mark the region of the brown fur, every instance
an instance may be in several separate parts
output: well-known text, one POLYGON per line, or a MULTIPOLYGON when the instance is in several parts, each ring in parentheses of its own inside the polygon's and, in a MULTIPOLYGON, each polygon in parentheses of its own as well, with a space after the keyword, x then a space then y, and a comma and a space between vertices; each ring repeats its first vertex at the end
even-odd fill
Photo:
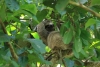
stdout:
POLYGON ((67 49, 67 44, 66 46, 62 40, 62 38, 59 32, 55 31, 51 32, 48 36, 47 40, 48 46, 52 49, 57 49, 55 48, 63 50, 67 49))

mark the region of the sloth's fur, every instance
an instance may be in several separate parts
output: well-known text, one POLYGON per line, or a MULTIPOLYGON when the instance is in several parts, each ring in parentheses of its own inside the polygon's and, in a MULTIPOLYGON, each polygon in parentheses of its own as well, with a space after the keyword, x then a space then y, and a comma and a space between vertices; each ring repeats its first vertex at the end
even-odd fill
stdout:
POLYGON ((73 56, 72 49, 69 49, 71 47, 72 48, 72 44, 71 46, 69 45, 64 44, 63 39, 62 41, 62 37, 59 32, 60 31, 55 31, 54 26, 51 21, 50 21, 44 20, 46 21, 43 21, 37 25, 37 31, 42 41, 50 48, 51 48, 51 53, 53 53, 52 57, 50 61, 53 63, 56 61, 58 61, 62 56, 62 58, 66 57, 70 57, 72 54, 73 56))

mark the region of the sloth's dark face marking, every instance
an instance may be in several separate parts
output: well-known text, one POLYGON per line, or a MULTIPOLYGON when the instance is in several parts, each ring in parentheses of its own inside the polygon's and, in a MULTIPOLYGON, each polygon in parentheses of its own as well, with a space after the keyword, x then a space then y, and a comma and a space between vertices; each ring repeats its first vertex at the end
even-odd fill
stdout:
POLYGON ((50 25, 46 25, 45 28, 48 32, 54 31, 55 29, 54 30, 54 25, 52 24, 48 24, 50 25))

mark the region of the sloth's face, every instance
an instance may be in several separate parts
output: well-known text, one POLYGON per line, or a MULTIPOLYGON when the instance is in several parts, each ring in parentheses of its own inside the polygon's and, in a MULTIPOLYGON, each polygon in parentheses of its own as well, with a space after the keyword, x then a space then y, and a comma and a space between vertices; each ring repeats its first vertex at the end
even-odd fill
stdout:
POLYGON ((40 32, 40 30, 43 32, 45 31, 42 31, 44 29, 48 32, 54 31, 55 30, 53 22, 50 20, 44 20, 34 28, 34 31, 37 32, 37 28, 38 28, 40 32))
POLYGON ((55 30, 54 25, 53 23, 50 23, 46 25, 45 28, 48 32, 54 31, 55 30))

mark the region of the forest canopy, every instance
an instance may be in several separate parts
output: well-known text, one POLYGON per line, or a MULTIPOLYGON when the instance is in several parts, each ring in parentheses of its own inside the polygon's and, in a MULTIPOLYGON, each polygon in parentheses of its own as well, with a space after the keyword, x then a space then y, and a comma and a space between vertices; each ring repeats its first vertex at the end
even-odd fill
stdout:
POLYGON ((99 67, 100 63, 100 56, 99 58, 100 52, 100 0, 0 0, 0 67, 46 67, 51 65, 51 67, 56 67, 57 65, 61 65, 63 67, 99 67), (51 60, 46 59, 48 58, 51 59, 56 55, 52 52, 56 51, 55 46, 57 47, 61 47, 61 50, 60 48, 57 56, 60 59, 56 59, 57 63, 53 64, 56 65, 56 66, 52 66, 52 64, 51 60), (43 25, 41 23, 45 24, 40 29, 44 28, 47 30, 47 34, 43 34, 41 35, 46 36, 46 40, 43 40, 42 36, 41 36, 39 31, 38 31, 40 26, 39 25, 39 24, 43 25), (60 40, 58 39, 61 38, 60 42, 58 42, 55 44, 52 43, 60 40), (35 29, 36 27, 38 27, 36 32, 35 29), (65 45, 59 45, 63 43, 65 45), (46 24, 50 23, 49 26, 46 24), (72 51, 67 51, 70 49, 72 51), (70 56, 65 56, 65 55, 69 55, 70 56), (55 38, 56 36, 59 38, 55 38), (53 25, 51 23, 52 21, 53 25), (56 41, 52 41, 55 40, 57 40, 56 41), (51 32, 54 31, 56 32, 51 32), (67 45, 67 49, 66 47, 67 45))

